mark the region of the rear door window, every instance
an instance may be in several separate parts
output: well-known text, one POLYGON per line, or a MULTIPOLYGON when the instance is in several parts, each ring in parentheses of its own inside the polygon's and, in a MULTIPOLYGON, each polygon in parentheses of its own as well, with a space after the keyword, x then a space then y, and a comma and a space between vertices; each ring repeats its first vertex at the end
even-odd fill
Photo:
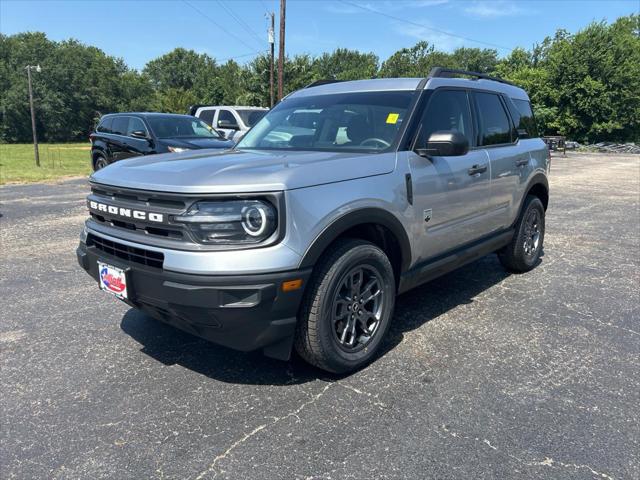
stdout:
POLYGON ((473 136, 473 130, 470 109, 467 92, 463 90, 436 90, 429 102, 422 119, 418 140, 418 145, 425 145, 427 140, 433 132, 444 131, 456 131, 461 133, 468 139, 470 147, 474 145, 473 136))
POLYGON ((128 126, 129 117, 119 116, 114 118, 112 126, 112 133, 118 135, 126 135, 127 130, 128 126))
POLYGON ((213 109, 208 109, 210 110, 203 110, 198 114, 198 118, 199 118, 206 123, 211 126, 213 126, 214 117, 217 110, 213 109))
POLYGON ((512 139, 511 125, 509 119, 499 95, 490 93, 478 92, 474 92, 474 95, 479 118, 480 136, 479 134, 480 145, 485 146, 505 144, 511 143, 512 139))

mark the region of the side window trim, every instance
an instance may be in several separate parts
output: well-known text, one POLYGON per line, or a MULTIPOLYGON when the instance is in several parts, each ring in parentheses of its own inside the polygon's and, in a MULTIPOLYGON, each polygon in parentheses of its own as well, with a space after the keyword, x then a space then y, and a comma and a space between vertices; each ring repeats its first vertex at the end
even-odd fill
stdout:
POLYGON ((473 132, 474 145, 470 145, 470 150, 475 150, 485 148, 481 144, 480 134, 481 130, 481 122, 473 90, 467 89, 467 96, 472 117, 472 121, 474 129, 473 132))
POLYGON ((510 135, 512 139, 511 144, 512 145, 518 144, 519 138, 515 121, 512 116, 512 114, 507 102, 509 101, 507 96, 505 94, 501 94, 500 96, 502 104, 509 121, 510 125, 510 131, 511 131, 510 135))

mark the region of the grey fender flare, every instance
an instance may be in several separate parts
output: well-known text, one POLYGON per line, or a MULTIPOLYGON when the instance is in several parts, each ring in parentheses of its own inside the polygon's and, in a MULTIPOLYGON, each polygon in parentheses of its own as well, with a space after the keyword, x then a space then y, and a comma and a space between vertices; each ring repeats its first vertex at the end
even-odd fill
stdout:
POLYGON ((514 223, 516 223, 522 212, 522 208, 524 207, 525 200, 527 196, 534 186, 538 185, 542 185, 545 189, 548 197, 549 193, 549 185, 547 176, 545 174, 538 172, 532 176, 529 180, 525 189, 525 193, 520 201, 520 205, 518 210, 518 214, 514 223))

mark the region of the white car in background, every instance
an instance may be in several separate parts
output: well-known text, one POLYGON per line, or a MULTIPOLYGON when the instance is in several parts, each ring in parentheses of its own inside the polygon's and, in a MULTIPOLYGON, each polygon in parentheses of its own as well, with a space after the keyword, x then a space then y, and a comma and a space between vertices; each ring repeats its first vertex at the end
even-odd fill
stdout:
POLYGON ((213 106, 195 105, 190 108, 189 114, 197 117, 223 134, 228 139, 238 142, 246 132, 262 118, 267 113, 268 109, 262 107, 240 106, 213 106))

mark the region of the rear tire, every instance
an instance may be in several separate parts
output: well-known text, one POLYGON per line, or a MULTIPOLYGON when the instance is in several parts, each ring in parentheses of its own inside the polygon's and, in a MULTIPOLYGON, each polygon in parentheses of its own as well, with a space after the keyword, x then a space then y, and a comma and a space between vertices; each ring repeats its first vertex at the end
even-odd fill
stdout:
POLYGON ((95 156, 93 163, 93 167, 94 171, 97 171, 109 165, 109 163, 106 158, 101 154, 99 154, 95 156))
POLYGON ((545 211, 541 200, 537 197, 529 195, 527 196, 520 216, 515 226, 515 232, 510 244, 497 253, 501 263, 507 270, 516 273, 521 273, 529 271, 537 265, 542 252, 545 229, 545 211))
POLYGON ((393 312, 396 292, 393 268, 388 258, 382 250, 373 244, 362 240, 348 239, 338 242, 326 252, 316 266, 303 300, 296 332, 295 347, 299 355, 312 365, 333 373, 344 373, 358 369, 373 359, 388 329, 393 312))

